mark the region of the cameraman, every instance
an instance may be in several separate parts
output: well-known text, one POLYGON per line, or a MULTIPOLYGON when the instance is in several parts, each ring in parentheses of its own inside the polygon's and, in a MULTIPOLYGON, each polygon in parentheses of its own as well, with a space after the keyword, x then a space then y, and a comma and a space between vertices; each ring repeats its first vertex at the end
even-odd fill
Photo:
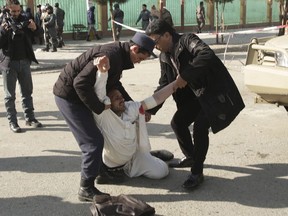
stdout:
POLYGON ((24 115, 27 126, 38 127, 42 127, 42 124, 35 118, 32 95, 33 87, 32 79, 30 67, 32 61, 38 63, 33 52, 31 40, 31 34, 37 35, 38 30, 33 20, 29 20, 20 14, 21 10, 20 4, 18 0, 7 0, 6 5, 9 11, 4 18, 0 26, 0 69, 2 73, 5 96, 5 105, 10 128, 13 132, 18 133, 22 131, 18 124, 17 119, 17 112, 15 106, 15 92, 17 80, 18 80, 20 86, 22 102, 22 106, 24 111, 24 115))

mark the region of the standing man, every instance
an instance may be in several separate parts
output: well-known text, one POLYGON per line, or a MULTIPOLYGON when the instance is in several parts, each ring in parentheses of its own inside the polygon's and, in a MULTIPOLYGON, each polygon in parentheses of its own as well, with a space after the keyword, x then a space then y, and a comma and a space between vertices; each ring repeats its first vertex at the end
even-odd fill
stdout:
POLYGON ((35 14, 35 23, 37 26, 37 28, 39 28, 41 33, 40 33, 38 37, 39 43, 41 45, 43 45, 44 39, 44 31, 42 23, 42 18, 41 20, 42 14, 41 5, 39 5, 41 4, 37 5, 37 10, 35 14))
POLYGON ((151 20, 151 15, 149 10, 147 10, 147 6, 148 5, 144 4, 142 6, 142 11, 141 11, 137 20, 135 24, 137 25, 140 20, 142 21, 142 30, 146 30, 147 27, 149 23, 150 18, 151 20))
POLYGON ((32 34, 36 35, 38 30, 36 25, 32 19, 29 20, 24 16, 20 14, 21 10, 20 4, 18 0, 7 0, 6 5, 9 10, 9 12, 3 20, 0 27, 0 59, 1 57, 0 69, 2 73, 5 96, 5 105, 10 128, 13 132, 18 133, 22 131, 18 124, 17 117, 17 112, 15 106, 16 92, 15 94, 17 80, 18 80, 20 87, 22 102, 22 107, 24 111, 24 116, 27 126, 38 127, 42 127, 42 124, 35 118, 34 111, 33 101, 32 97, 33 87, 31 72, 30 67, 31 61, 38 63, 34 54, 30 35, 32 34), (27 26, 18 27, 17 29, 11 26, 12 22, 19 23, 27 23, 27 26))
POLYGON ((56 24, 56 16, 53 12, 53 8, 51 5, 47 5, 46 8, 47 13, 44 18, 43 21, 43 25, 46 30, 45 37, 46 37, 45 42, 45 48, 41 50, 43 51, 47 51, 48 52, 52 43, 52 48, 51 52, 57 52, 58 40, 57 42, 56 24), (51 39, 51 43, 50 41, 51 39))
POLYGON ((56 23, 56 28, 58 43, 58 48, 62 48, 60 47, 64 46, 63 37, 63 31, 65 15, 65 11, 63 9, 59 8, 59 3, 55 3, 55 7, 56 23))
POLYGON ((170 12, 166 7, 163 7, 161 11, 161 19, 164 20, 173 27, 174 25, 171 13, 170 12))
POLYGON ((88 27, 88 31, 86 39, 86 41, 90 41, 90 35, 92 31, 97 40, 100 40, 101 39, 97 33, 96 29, 95 28, 95 22, 96 24, 95 17, 95 13, 94 15, 95 10, 95 6, 91 6, 87 12, 87 17, 88 27))
POLYGON ((153 5, 151 7, 151 16, 152 20, 157 19, 161 18, 160 17, 160 11, 155 7, 157 6, 153 5))
POLYGON ((130 42, 117 42, 96 46, 85 52, 67 65, 61 73, 53 88, 56 103, 59 109, 67 123, 77 142, 82 152, 81 178, 78 196, 81 201, 92 201, 94 196, 104 194, 95 187, 94 182, 99 173, 102 162, 102 153, 104 142, 103 136, 96 124, 94 120, 93 113, 99 114, 110 107, 100 102, 94 90, 94 85, 97 79, 96 75, 97 69, 93 64, 94 58, 106 55, 110 63, 110 67, 108 74, 107 88, 116 87, 127 101, 132 100, 120 82, 123 70, 134 68, 134 63, 139 63, 149 57, 155 45, 154 41, 146 35, 142 33, 136 33, 130 42))
MULTIPOLYGON (((217 133, 228 126, 245 106, 238 89, 228 71, 219 58, 215 54, 212 49, 194 34, 191 33, 180 35, 176 33, 172 26, 163 20, 158 19, 151 22, 145 32, 153 39, 156 44, 156 48, 161 51, 159 59, 161 67, 161 75, 157 91, 175 80, 178 89, 172 94, 178 108, 171 121, 171 126, 175 134, 181 149, 185 157, 176 163, 171 163, 169 167, 191 167, 191 174, 181 187, 190 190, 194 189, 204 181, 203 168, 209 144, 209 128, 211 127, 213 133, 217 133), (189 127, 193 122, 193 141, 192 139, 189 127)), ((157 107, 149 112, 155 114, 161 106, 157 107)))
POLYGON ((197 7, 196 12, 197 28, 197 33, 201 33, 202 31, 202 29, 205 25, 205 10, 203 1, 201 1, 199 6, 197 7))
MULTIPOLYGON (((115 4, 114 5, 114 9, 112 15, 113 20, 114 20, 122 24, 123 22, 124 16, 124 12, 119 8, 119 4, 117 3, 115 4)), ((116 36, 116 40, 119 41, 120 37, 120 33, 122 29, 122 25, 120 25, 116 23, 112 24, 114 25, 114 31, 116 36)), ((111 18, 108 19, 111 20, 111 18)))

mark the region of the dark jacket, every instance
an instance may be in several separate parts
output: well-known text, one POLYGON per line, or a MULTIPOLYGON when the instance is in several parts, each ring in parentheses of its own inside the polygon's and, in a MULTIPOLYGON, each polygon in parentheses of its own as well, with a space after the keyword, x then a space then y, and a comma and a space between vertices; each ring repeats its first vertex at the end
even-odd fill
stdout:
MULTIPOLYGON (((7 31, 1 26, 0 27, 0 50, 1 48, 0 55, 0 67, 3 68, 7 68, 10 62, 10 58, 11 58, 13 52, 17 52, 17 48, 14 47, 13 42, 15 40, 19 37, 21 37, 21 41, 23 39, 27 55, 30 61, 33 61, 38 64, 38 61, 37 61, 32 47, 31 36, 32 35, 36 36, 39 35, 39 31, 40 33, 38 26, 35 31, 33 31, 27 27, 28 26, 22 28, 21 30, 17 31, 17 35, 13 36, 13 32, 12 29, 11 29, 7 31)), ((17 20, 18 23, 25 23, 29 20, 26 17, 20 14, 17 20)), ((5 20, 4 18, 3 23, 5 20)))
POLYGON ((64 10, 58 7, 55 7, 54 14, 55 12, 56 19, 56 23, 57 27, 63 28, 62 27, 64 26, 65 12, 64 10))
POLYGON ((120 23, 123 23, 124 15, 124 13, 121 9, 117 8, 115 10, 114 8, 112 15, 114 20, 120 23))
POLYGON ((73 103, 83 103, 91 110, 99 115, 104 110, 105 106, 104 104, 100 102, 94 90, 94 85, 96 81, 96 77, 97 67, 93 65, 94 58, 105 55, 110 59, 110 68, 108 72, 107 89, 116 88, 121 92, 125 100, 132 100, 131 98, 125 90, 120 81, 123 70, 134 68, 134 65, 130 58, 130 46, 128 42, 121 43, 120 41, 108 44, 100 45, 90 49, 82 54, 66 66, 60 74, 53 88, 53 93, 57 96, 67 100, 73 103))
POLYGON ((142 18, 142 22, 145 21, 143 22, 147 22, 152 18, 151 15, 150 11, 146 9, 145 9, 141 11, 136 22, 137 24, 142 18))
MULTIPOLYGON (((178 103, 185 103, 185 100, 192 100, 197 98, 210 123, 213 133, 216 133, 228 126, 245 106, 238 89, 228 71, 222 62, 208 46, 194 34, 185 34, 181 36, 177 34, 173 35, 174 45, 174 58, 181 77, 189 84, 183 89, 178 89, 173 95, 174 100, 178 103)), ((161 53, 160 57, 161 71, 161 77, 159 81, 159 86, 156 91, 160 89, 175 80, 177 76, 177 70, 173 67, 168 53, 161 53)), ((150 111, 154 115, 161 106, 161 105, 150 111)))
POLYGON ((95 20, 95 13, 94 15, 95 7, 93 6, 91 6, 87 12, 87 20, 88 24, 93 25, 96 23, 95 20))

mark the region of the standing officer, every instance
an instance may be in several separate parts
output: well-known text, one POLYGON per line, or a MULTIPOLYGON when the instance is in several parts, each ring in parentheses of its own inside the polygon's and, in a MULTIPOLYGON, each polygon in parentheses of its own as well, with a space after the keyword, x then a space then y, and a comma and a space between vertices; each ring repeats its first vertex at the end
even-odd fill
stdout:
POLYGON ((55 9, 54 13, 55 11, 56 21, 56 28, 58 43, 58 48, 62 48, 60 47, 64 46, 63 37, 63 31, 65 15, 65 11, 59 7, 59 3, 55 3, 55 9))
POLYGON ((137 25, 140 20, 142 21, 142 30, 145 30, 147 27, 149 23, 149 21, 151 18, 151 14, 149 10, 148 11, 147 6, 148 5, 144 4, 142 6, 142 11, 141 11, 137 20, 135 24, 137 25))

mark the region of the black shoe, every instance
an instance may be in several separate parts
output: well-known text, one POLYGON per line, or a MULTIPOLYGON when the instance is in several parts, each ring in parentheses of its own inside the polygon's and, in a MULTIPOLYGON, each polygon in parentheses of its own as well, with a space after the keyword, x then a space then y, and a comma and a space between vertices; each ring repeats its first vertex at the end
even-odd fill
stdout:
POLYGON ((164 161, 168 161, 173 159, 174 157, 173 153, 170 152, 166 150, 153 150, 155 151, 150 151, 151 155, 160 159, 164 161))
POLYGON ((106 169, 106 170, 101 172, 96 178, 96 183, 99 184, 117 184, 125 182, 127 177, 123 169, 106 169))
POLYGON ((193 158, 189 157, 190 158, 185 157, 181 159, 182 160, 173 161, 168 164, 169 167, 174 168, 180 168, 193 167, 191 166, 195 163, 194 162, 193 158))
POLYGON ((12 132, 13 131, 15 133, 20 133, 22 131, 19 125, 18 124, 18 123, 11 122, 9 125, 9 126, 12 132))
POLYGON ((43 126, 38 120, 34 119, 30 120, 27 120, 26 122, 26 126, 32 126, 34 128, 39 128, 43 126))
POLYGON ((188 178, 184 183, 182 186, 184 188, 188 190, 192 190, 196 188, 201 184, 203 183, 204 179, 204 178, 203 174, 190 174, 188 178))
POLYGON ((92 202, 94 197, 98 195, 98 196, 101 195, 105 195, 109 196, 109 194, 105 193, 102 192, 97 189, 98 188, 92 187, 80 187, 78 193, 78 199, 81 201, 88 201, 92 202))
POLYGON ((49 52, 49 49, 45 48, 42 48, 44 49, 40 49, 45 52, 49 52))

